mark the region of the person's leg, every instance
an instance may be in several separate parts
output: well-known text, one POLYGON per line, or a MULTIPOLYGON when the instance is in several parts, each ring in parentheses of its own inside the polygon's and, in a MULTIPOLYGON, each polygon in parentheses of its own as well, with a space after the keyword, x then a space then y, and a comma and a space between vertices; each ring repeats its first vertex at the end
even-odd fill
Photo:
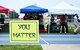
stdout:
POLYGON ((73 24, 75 25, 74 32, 76 35, 77 33, 77 31, 79 27, 77 24, 73 24))
POLYGON ((66 33, 68 33, 68 24, 66 22, 66 33))
POLYGON ((64 26, 64 33, 66 33, 66 26, 64 26))
POLYGON ((75 28, 74 26, 74 33, 76 33, 76 29, 77 27, 74 23, 75 28))
POLYGON ((64 33, 64 24, 62 27, 62 33, 64 33))
POLYGON ((62 33, 62 26, 60 26, 60 33, 62 33))
POLYGON ((66 32, 67 28, 66 30, 67 26, 67 23, 64 23, 64 33, 66 33, 66 32))

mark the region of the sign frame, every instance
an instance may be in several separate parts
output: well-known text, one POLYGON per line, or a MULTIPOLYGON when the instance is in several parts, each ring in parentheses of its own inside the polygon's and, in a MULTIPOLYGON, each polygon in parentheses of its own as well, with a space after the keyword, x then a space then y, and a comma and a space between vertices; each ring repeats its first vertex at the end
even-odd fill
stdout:
MULTIPOLYGON (((10 20, 9 25, 10 38, 10 42, 27 42, 34 43, 32 42, 36 43, 34 42, 39 42, 39 21, 37 20, 10 20), (13 34, 12 36, 13 31, 12 26, 13 28, 13 23, 25 23, 23 24, 28 23, 35 23, 36 25, 36 34, 35 32, 36 38, 35 36, 36 40, 13 40, 13 36, 12 38, 13 34)), ((16 28, 17 28, 17 27, 16 26, 16 28)))

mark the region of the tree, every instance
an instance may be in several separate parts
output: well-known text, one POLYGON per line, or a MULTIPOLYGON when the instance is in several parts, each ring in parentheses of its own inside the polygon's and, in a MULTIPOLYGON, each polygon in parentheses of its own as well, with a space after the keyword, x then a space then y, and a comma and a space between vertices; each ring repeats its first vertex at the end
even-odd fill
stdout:
POLYGON ((19 17, 19 14, 14 10, 12 10, 9 14, 9 18, 10 18, 14 19, 19 17))

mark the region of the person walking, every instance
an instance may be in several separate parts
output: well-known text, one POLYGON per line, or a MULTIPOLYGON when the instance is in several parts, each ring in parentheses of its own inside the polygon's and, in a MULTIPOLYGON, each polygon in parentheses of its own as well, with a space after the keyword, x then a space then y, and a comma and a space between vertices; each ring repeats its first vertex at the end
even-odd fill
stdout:
POLYGON ((74 26, 75 26, 74 30, 74 34, 77 34, 77 31, 79 27, 78 16, 76 13, 74 16, 74 26))

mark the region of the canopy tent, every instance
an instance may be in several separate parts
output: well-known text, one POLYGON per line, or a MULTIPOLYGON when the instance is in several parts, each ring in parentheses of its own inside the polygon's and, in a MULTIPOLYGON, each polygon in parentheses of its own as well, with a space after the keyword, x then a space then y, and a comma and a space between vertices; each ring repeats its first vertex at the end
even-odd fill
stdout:
POLYGON ((28 6, 24 8, 20 9, 20 13, 43 13, 48 12, 48 9, 47 9, 40 7, 33 5, 29 5, 31 6, 28 6))
POLYGON ((74 6, 64 2, 61 3, 53 7, 53 9, 49 10, 50 13, 57 14, 77 14, 75 13, 79 14, 80 12, 80 8, 78 8, 74 6))
POLYGON ((10 10, 9 9, 2 6, 0 6, 0 13, 8 13, 10 10))
POLYGON ((48 13, 52 14, 80 14, 80 10, 53 10, 48 13))

